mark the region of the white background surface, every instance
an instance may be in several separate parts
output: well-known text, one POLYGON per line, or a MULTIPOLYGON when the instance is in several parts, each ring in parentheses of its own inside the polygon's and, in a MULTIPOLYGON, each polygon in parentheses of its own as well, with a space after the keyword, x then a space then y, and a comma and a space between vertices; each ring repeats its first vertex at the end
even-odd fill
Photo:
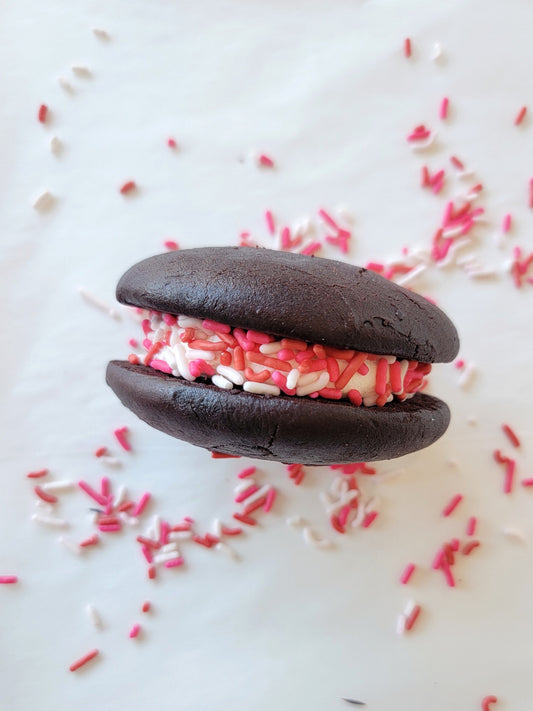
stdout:
MULTIPOLYGON (((530 408, 533 286, 517 290, 502 267, 516 244, 531 252, 533 213, 527 208, 533 126, 529 117, 519 129, 512 122, 521 105, 530 105, 533 7, 527 2, 348 2, 94 2, 17 1, 0 9, 1 167, 0 175, 2 314, 1 425, 0 574, 17 573, 21 583, 0 588, 0 708, 6 711, 129 708, 318 711, 346 708, 341 696, 363 699, 371 711, 478 709, 484 694, 498 695, 497 709, 526 709, 531 703, 532 493, 519 486, 519 479, 533 475, 530 408), (138 496, 148 488, 155 497, 148 514, 157 512, 174 522, 190 514, 204 531, 216 516, 230 520, 235 474, 250 461, 212 461, 208 454, 150 430, 122 408, 103 380, 107 360, 126 356, 133 325, 126 317, 119 324, 83 302, 76 289, 81 285, 111 304, 118 276, 139 258, 161 251, 164 239, 175 239, 184 247, 237 243, 240 230, 249 229, 264 246, 270 245, 262 215, 268 207, 284 223, 343 204, 356 216, 350 261, 361 263, 399 256, 402 245, 428 245, 447 202, 461 187, 448 156, 458 155, 483 183, 488 222, 477 226, 475 252, 482 264, 503 270, 499 278, 477 283, 459 269, 430 269, 416 286, 436 299, 457 324, 462 340, 461 356, 478 364, 480 373, 467 391, 459 390, 453 365, 435 367, 431 388, 451 404, 453 420, 448 434, 429 450, 378 467, 380 474, 405 469, 405 475, 381 483, 364 482, 369 494, 378 489, 380 515, 373 527, 341 538, 330 530, 317 495, 332 480, 328 469, 313 469, 297 490, 280 465, 261 466, 260 480, 274 482, 280 492, 274 511, 234 546, 242 558, 236 562, 195 545, 186 548, 187 567, 149 582, 131 530, 77 559, 57 544, 57 533, 40 529, 30 520, 34 499, 25 472, 48 466, 54 478, 84 478, 95 484, 103 473, 138 496), (458 585, 451 591, 429 567, 437 547, 454 535, 463 538, 468 516, 478 515, 481 548, 455 566, 458 585), (122 470, 109 472, 91 455, 98 445, 115 447, 111 431, 120 424, 131 426, 134 454, 124 456, 122 470), (323 553, 307 546, 284 519, 303 513, 319 533, 335 540, 335 550, 323 553), (420 122, 439 130, 438 145, 427 155, 412 154, 404 138, 420 122), (496 446, 517 457, 519 477, 513 495, 502 495, 502 471, 491 459, 496 446), (395 618, 411 597, 424 607, 411 636, 396 636, 395 618), (450 176, 447 189, 437 196, 418 187, 423 163, 450 176), (95 646, 102 656, 80 673, 69 674, 68 664, 95 646), (247 156, 254 148, 275 157, 276 171, 259 170, 247 156), (499 428, 507 420, 523 438, 522 448, 512 453, 499 428), (36 213, 31 202, 45 189, 58 198, 48 214, 36 213), (513 214, 513 229, 500 250, 493 240, 507 211, 513 214), (90 627, 83 608, 92 601, 106 621, 102 632, 90 627), (466 497, 452 518, 442 519, 441 509, 457 491, 466 497), (408 588, 398 585, 399 574, 410 559, 420 566, 408 588), (137 181, 139 193, 124 199, 117 190, 128 178, 137 181), (509 524, 523 531, 527 542, 510 541, 501 531, 509 524), (437 112, 443 95, 450 96, 449 120, 440 123, 437 112), (35 119, 40 103, 49 105, 52 119, 44 127, 35 119), (55 134, 65 143, 61 157, 53 156, 48 143, 55 134), (89 66, 91 79, 74 78, 71 66, 89 66), (143 623, 143 638, 127 639, 135 621, 143 623), (143 617, 138 610, 144 599, 153 601, 154 613, 143 617), (402 57, 404 37, 412 37, 413 57, 402 57), (436 40, 444 47, 442 61, 430 60, 436 40), (109 31, 108 43, 93 36, 93 26, 109 31), (58 76, 71 82, 72 95, 58 85, 58 76), (168 136, 176 137, 180 151, 167 148, 168 136)), ((60 513, 71 521, 69 536, 78 541, 92 530, 85 516, 88 500, 79 492, 61 496, 60 513)))

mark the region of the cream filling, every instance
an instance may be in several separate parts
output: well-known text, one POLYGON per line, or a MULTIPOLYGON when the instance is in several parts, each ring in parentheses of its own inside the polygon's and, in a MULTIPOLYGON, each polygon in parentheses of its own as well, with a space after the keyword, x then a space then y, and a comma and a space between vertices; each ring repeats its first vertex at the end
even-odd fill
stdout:
POLYGON ((356 405, 372 406, 409 398, 426 384, 425 376, 432 369, 430 365, 386 355, 363 354, 311 344, 293 339, 281 339, 261 332, 236 329, 229 326, 186 316, 177 316, 139 309, 144 331, 143 348, 129 357, 131 363, 143 363, 156 369, 190 381, 200 378, 209 380, 217 387, 228 390, 238 387, 252 393, 279 395, 283 392, 298 397, 320 397, 328 399, 349 399, 356 405))

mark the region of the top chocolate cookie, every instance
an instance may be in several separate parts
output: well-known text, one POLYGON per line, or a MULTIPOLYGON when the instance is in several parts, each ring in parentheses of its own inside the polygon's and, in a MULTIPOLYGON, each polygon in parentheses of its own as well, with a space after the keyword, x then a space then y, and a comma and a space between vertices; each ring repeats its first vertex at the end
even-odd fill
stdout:
POLYGON ((449 362, 458 354, 459 340, 455 327, 442 311, 423 297, 411 292, 368 270, 334 260, 259 248, 239 247, 208 247, 175 251, 151 257, 136 264, 123 275, 117 286, 117 299, 122 303, 168 313, 211 319, 240 328, 264 331, 273 335, 379 354, 393 354, 397 357, 425 362, 449 362))

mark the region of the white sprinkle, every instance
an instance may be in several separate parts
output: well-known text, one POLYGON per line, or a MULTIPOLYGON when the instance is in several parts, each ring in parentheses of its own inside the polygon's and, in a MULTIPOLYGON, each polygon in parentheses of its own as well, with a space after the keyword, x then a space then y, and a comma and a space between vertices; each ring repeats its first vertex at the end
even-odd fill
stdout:
POLYGON ((299 527, 305 523, 304 519, 300 516, 293 516, 286 519, 286 523, 290 526, 295 528, 299 527))
POLYGON ((306 386, 298 386, 296 390, 296 395, 300 397, 306 396, 312 393, 320 390, 326 387, 329 381, 329 373, 325 372, 320 375, 317 381, 306 386))
POLYGON ((155 555, 153 559, 155 563, 165 563, 165 562, 178 559, 180 556, 179 552, 175 551, 171 551, 166 553, 159 553, 155 555))
POLYGON ((161 538, 161 519, 159 515, 155 513, 152 520, 152 524, 153 536, 156 541, 159 541, 161 538))
POLYGON ((108 41, 110 40, 110 36, 106 30, 99 28, 93 27, 92 29, 93 33, 97 38, 101 40, 108 41))
POLYGON ((234 494, 237 496, 244 491, 250 487, 256 485, 256 483, 252 478, 247 478, 244 480, 240 481, 235 485, 234 490, 234 494))
POLYGON ((475 279, 487 279, 494 278, 499 276, 497 269, 489 267, 482 268, 472 269, 464 268, 469 277, 475 279))
POLYGON ((171 542, 166 544, 161 547, 160 550, 162 553, 171 552, 175 552, 179 553, 179 549, 177 544, 178 543, 173 541, 171 542))
POLYGON ((322 491, 323 492, 319 492, 319 497, 326 509, 334 503, 334 499, 333 498, 328 492, 322 491))
POLYGON ((436 131, 433 131, 427 139, 423 140, 411 141, 409 145, 413 151, 419 151, 421 152, 432 146, 435 142, 437 138, 438 134, 436 131))
POLYGON ((243 387, 244 390, 251 393, 277 396, 280 395, 280 388, 274 385, 269 384, 250 381, 245 381, 243 387))
POLYGON ((90 621, 95 628, 101 629, 103 626, 102 618, 96 609, 93 604, 88 604, 86 607, 86 611, 90 621))
POLYGON ((407 603, 403 613, 406 618, 409 618, 413 612, 417 605, 417 604, 414 600, 410 599, 407 603))
POLYGON ((274 488, 270 485, 264 485, 258 489, 258 491, 246 498, 245 505, 247 506, 255 502, 260 499, 264 496, 268 494, 271 489, 274 488))
POLYGON ((329 515, 336 513, 340 509, 345 507, 343 506, 349 505, 354 499, 358 498, 359 494, 358 490, 350 490, 344 494, 341 498, 333 502, 326 507, 326 513, 329 515))
POLYGON ((62 536, 58 538, 58 542, 66 549, 70 552, 77 555, 81 554, 83 549, 76 542, 71 539, 62 536))
POLYGON ((331 541, 325 539, 321 539, 310 527, 306 526, 303 528, 302 535, 304 540, 306 544, 315 546, 320 549, 330 548, 332 545, 331 541))
POLYGON ((458 379, 458 384, 460 388, 466 389, 471 383, 477 372, 477 366, 473 363, 468 363, 465 367, 458 379))
POLYGON ((213 352, 190 348, 185 351, 186 358, 190 361, 196 359, 200 359, 204 360, 208 362, 214 359, 213 352))
POLYGON ((63 519, 57 518, 52 516, 48 516, 36 513, 32 515, 32 520, 43 525, 56 528, 67 528, 69 525, 67 521, 63 519))
POLYGON ((293 368, 287 375, 286 385, 288 389, 295 389, 299 381, 300 373, 297 368, 293 368))
POLYGON ((63 144, 60 139, 56 136, 53 136, 50 141, 50 147, 51 151, 54 155, 58 156, 62 153, 63 149, 63 144))
POLYGON ((332 481, 329 488, 330 493, 338 498, 341 494, 341 489, 345 480, 343 476, 336 476, 332 481))
POLYGON ((122 484, 119 488, 117 494, 115 498, 114 505, 116 507, 123 503, 126 497, 127 491, 127 490, 124 484, 122 484))
POLYGON ((236 385, 242 386, 244 382, 244 378, 240 372, 233 368, 228 366, 219 365, 217 368, 217 372, 222 376, 232 383, 236 385))
POLYGON ((105 455, 100 458, 101 462, 106 466, 114 469, 119 468, 122 466, 121 460, 115 457, 105 455))
POLYGON ((315 227, 312 221, 309 217, 305 217, 297 220, 292 224, 292 230, 293 236, 302 236, 302 237, 311 235, 315 233, 315 227))
POLYGON ((305 374, 301 374, 297 371, 299 373, 298 384, 299 387, 304 387, 316 382, 317 382, 319 376, 317 372, 312 372, 305 374))
POLYGON ((281 342, 277 341, 259 345, 259 349, 262 354, 269 355, 278 353, 282 348, 281 342))
POLYGON ((396 629, 397 634, 402 635, 405 633, 406 629, 406 624, 407 620, 405 615, 404 614, 400 614, 397 618, 396 629))
POLYGON ((514 527, 507 526, 502 530, 505 536, 511 539, 522 542, 526 542, 527 540, 526 536, 524 532, 514 527))
POLYGON ((192 531, 170 531, 167 537, 169 541, 177 541, 184 540, 192 538, 192 531))
POLYGON ((72 71, 75 75, 76 76, 80 78, 90 78, 91 76, 91 72, 89 68, 85 66, 75 65, 73 66, 72 67, 72 71))
POLYGON ((55 202, 55 198, 49 191, 44 191, 34 200, 33 204, 33 208, 41 212, 45 212, 49 210, 54 206, 55 202))
POLYGON ((358 507, 356 515, 351 524, 351 528, 356 528, 361 525, 365 517, 367 507, 362 502, 358 507))
POLYGON ((229 557, 235 560, 239 559, 237 552, 231 547, 227 544, 221 541, 215 545, 215 549, 223 553, 229 557))
POLYGON ((35 507, 39 509, 41 513, 49 514, 53 514, 55 510, 54 508, 55 507, 50 504, 45 502, 40 499, 37 499, 34 501, 35 507))
POLYGON ((212 530, 215 536, 219 537, 223 535, 222 532, 222 523, 220 519, 216 518, 213 521, 212 526, 212 530))
POLYGON ((432 49, 431 58, 432 61, 439 61, 443 56, 443 51, 440 42, 435 42, 432 49))
POLYGON ((188 381, 193 381, 194 379, 190 372, 188 363, 185 354, 185 350, 181 343, 177 342, 173 346, 173 350, 181 377, 188 381))
POLYGON ((127 512, 119 512, 118 515, 121 520, 128 525, 132 527, 136 527, 139 523, 139 519, 135 517, 129 516, 127 512))
POLYGON ((424 264, 419 264, 407 273, 399 276, 396 280, 396 284, 403 286, 410 283, 420 276, 428 267, 424 264))
POLYGON ((72 490, 74 487, 74 483, 69 480, 57 480, 59 481, 54 481, 43 483, 41 488, 46 491, 51 492, 60 492, 72 490))
POLYGON ((58 83, 61 88, 65 91, 70 94, 74 94, 75 93, 75 89, 74 88, 67 80, 62 77, 58 77, 58 83))
POLYGON ((118 321, 122 319, 121 318, 117 311, 110 306, 102 300, 97 297, 83 287, 78 287, 78 291, 83 299, 89 304, 106 313, 114 319, 118 321))
POLYGON ((97 524, 100 513, 101 512, 93 510, 88 512, 87 516, 87 520, 91 523, 95 525, 97 524))
POLYGON ((233 383, 221 375, 216 374, 211 377, 211 382, 218 387, 224 390, 228 391, 233 389, 233 383))
POLYGON ((352 224, 355 222, 355 218, 352 212, 348 210, 347 206, 341 205, 336 207, 334 211, 337 216, 341 219, 350 224, 352 224))
POLYGON ((202 328, 202 320, 191 317, 180 315, 178 318, 178 325, 183 328, 191 327, 196 328, 202 328))

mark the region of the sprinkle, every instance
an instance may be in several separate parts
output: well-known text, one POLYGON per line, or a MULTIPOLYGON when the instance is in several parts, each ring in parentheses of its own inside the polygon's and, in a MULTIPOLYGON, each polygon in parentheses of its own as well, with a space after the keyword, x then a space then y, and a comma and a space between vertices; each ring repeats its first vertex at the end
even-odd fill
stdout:
POLYGON ((522 486, 527 487, 533 486, 533 478, 526 478, 521 481, 522 486))
POLYGON ((141 630, 141 628, 140 624, 136 623, 137 624, 134 624, 129 633, 129 637, 133 639, 134 638, 138 637, 139 634, 141 630))
POLYGON ((527 107, 526 106, 522 106, 515 118, 513 123, 517 126, 521 124, 525 116, 527 111, 527 107))
POLYGON ((265 154, 260 154, 257 159, 260 166, 264 167, 273 168, 275 164, 272 158, 265 154))
POLYGON ((473 540, 468 542, 463 546, 462 550, 462 554, 467 556, 476 548, 480 546, 480 542, 477 540, 473 540))
POLYGON ((49 469, 41 469, 43 470, 34 471, 27 474, 27 478, 40 478, 45 476, 49 473, 49 469))
POLYGON ((128 440, 127 437, 129 433, 129 429, 125 426, 120 428, 115 429, 113 433, 118 442, 122 448, 126 451, 131 451, 132 449, 131 445, 128 440))
POLYGON ((490 706, 498 701, 497 697, 493 695, 488 695, 483 698, 481 703, 481 707, 482 711, 491 711, 490 706))
POLYGON ((94 627, 101 629, 103 626, 102 619, 100 615, 96 609, 93 604, 88 604, 86 607, 86 611, 90 621, 94 627))
POLYGON ((177 148, 177 144, 176 140, 172 137, 169 137, 167 140, 167 144, 169 148, 173 149, 177 148))
POLYGON ((177 242, 173 240, 164 240, 163 244, 167 249, 171 251, 178 250, 179 246, 177 242))
POLYGON ((137 186, 135 182, 136 181, 131 180, 126 182, 121 186, 119 191, 123 195, 125 195, 135 190, 136 190, 137 186))
POLYGON ((372 525, 372 524, 378 516, 378 512, 376 511, 369 511, 365 516, 363 520, 362 525, 363 528, 367 528, 372 525))
POLYGON ((95 452, 95 457, 99 458, 105 456, 107 456, 109 452, 106 446, 102 446, 98 448, 97 448, 95 452))
POLYGON ((74 75, 80 78, 90 78, 91 76, 91 72, 89 68, 85 66, 75 65, 71 67, 71 68, 74 75))
POLYGON ((256 519, 250 516, 243 514, 238 513, 234 513, 233 518, 241 522, 251 526, 255 526, 257 523, 256 519))
POLYGON ((502 425, 502 429, 504 433, 508 438, 514 447, 520 447, 520 441, 517 435, 509 425, 504 423, 502 425))
POLYGON ((79 487, 101 506, 107 506, 107 499, 104 497, 83 480, 81 480, 77 483, 79 487))
POLYGON ((140 515, 144 510, 147 504, 151 497, 151 495, 149 492, 145 492, 141 497, 131 513, 131 515, 135 517, 140 515))
POLYGON ((280 395, 280 390, 277 386, 264 383, 254 382, 247 380, 243 386, 243 390, 250 393, 259 394, 272 395, 276 396, 280 395))
POLYGON ((76 93, 74 88, 67 80, 62 77, 58 77, 57 81, 59 85, 62 89, 68 93, 72 94, 76 93))
POLYGON ((248 498, 253 494, 259 491, 260 487, 256 485, 251 485, 243 491, 237 495, 234 499, 235 503, 240 503, 244 501, 248 498))
POLYGON ((95 545, 99 542, 99 538, 97 534, 95 534, 90 537, 80 542, 79 546, 82 548, 88 547, 94 545, 95 545))
POLYGON ((252 475, 256 472, 256 468, 255 466, 251 466, 242 470, 238 473, 237 477, 241 479, 246 478, 252 475))
POLYGON ((143 613, 148 613, 151 609, 151 605, 150 601, 145 601, 143 604, 141 609, 143 613))
POLYGON ((214 459, 236 458, 240 458, 241 455, 228 454, 226 453, 211 451, 211 458, 214 459))
POLYGON ((263 508, 264 512, 268 513, 271 510, 275 500, 276 496, 276 490, 272 487, 271 487, 268 492, 267 494, 265 503, 263 508))
POLYGON ((48 106, 45 104, 41 104, 38 110, 38 121, 44 124, 47 120, 48 114, 48 106))
POLYGON ((503 493, 508 494, 512 492, 516 464, 515 460, 511 459, 507 459, 505 470, 504 478, 503 493))
POLYGON ((465 168, 464 164, 463 163, 460 159, 453 155, 450 157, 450 161, 454 166, 455 167, 460 170, 464 170, 465 168))
POLYGON ((524 533, 519 529, 514 527, 508 526, 503 529, 504 535, 512 539, 522 542, 526 542, 526 537, 524 533))
POLYGON ((99 654, 99 649, 94 649, 85 655, 70 665, 69 669, 72 673, 85 665, 93 659, 99 654))
POLYGON ((449 101, 448 97, 444 97, 441 102, 440 107, 439 113, 439 117, 441 120, 445 120, 447 118, 448 112, 449 101))
POLYGON ((50 516, 35 513, 31 516, 32 520, 36 521, 36 522, 46 526, 58 528, 65 528, 69 525, 66 520, 50 516))
POLYGON ((18 577, 15 575, 0 575, 0 584, 16 584, 18 581, 18 577))
POLYGON ((155 566, 151 565, 148 569, 148 578, 151 579, 155 579, 156 575, 156 570, 155 566))
POLYGON ((185 561, 183 557, 179 557, 169 560, 167 560, 164 564, 165 568, 169 568, 168 569, 181 566, 184 565, 185 561))
POLYGON ((80 545, 68 538, 62 536, 58 538, 58 542, 66 549, 70 552, 76 555, 80 555, 82 551, 80 545))
POLYGON ((444 574, 446 582, 449 587, 455 587, 455 582, 450 566, 448 562, 443 561, 440 568, 444 574))
POLYGON ((63 149, 63 145, 59 138, 57 136, 53 136, 50 141, 50 149, 53 154, 57 156, 60 155, 63 149))
POLYGON ((477 525, 477 518, 473 516, 468 519, 466 530, 466 534, 469 536, 473 536, 475 533, 477 525))
POLYGON ((55 202, 54 196, 49 191, 44 191, 34 200, 33 204, 33 208, 39 211, 43 212, 47 211, 52 208, 55 202))
POLYGON ((406 58, 410 58, 412 54, 411 39, 407 37, 404 41, 404 55, 406 58))
POLYGON ((240 559, 237 553, 232 547, 221 541, 219 541, 215 546, 215 550, 223 553, 229 557, 235 560, 240 559))
POLYGON ((98 524, 98 529, 102 532, 117 532, 121 531, 121 525, 118 523, 115 523, 111 524, 98 524))
POLYGON ((455 494, 449 502, 442 511, 442 515, 446 517, 450 516, 455 510, 464 497, 460 494, 455 494))
POLYGON ((406 567, 404 569, 400 577, 400 582, 404 585, 408 583, 412 575, 416 568, 415 564, 411 563, 408 563, 406 567))
POLYGON ((92 30, 93 34, 99 39, 101 40, 108 41, 110 40, 110 36, 107 31, 101 28, 93 27, 92 30))
POLYGON ((477 366, 473 363, 468 363, 465 367, 463 371, 458 380, 458 385, 463 389, 465 389, 469 386, 477 372, 477 366))
POLYGON ((300 252, 300 254, 309 255, 311 255, 318 251, 321 247, 321 243, 316 241, 312 241, 303 248, 300 252))
POLYGON ((502 221, 502 231, 504 234, 509 232, 511 228, 512 221, 512 217, 511 214, 507 213, 504 217, 502 221))
POLYGON ((265 213, 265 219, 269 233, 272 235, 274 235, 276 231, 274 218, 272 213, 269 209, 265 213))
POLYGON ((54 491, 61 492, 70 491, 74 487, 74 483, 69 480, 60 480, 48 482, 43 484, 42 489, 47 492, 54 491))
POLYGON ((117 321, 121 319, 120 315, 112 308, 106 303, 95 296, 83 287, 78 287, 78 291, 80 295, 86 302, 100 310, 106 313, 110 316, 117 321))
POLYGON ((413 627, 421 612, 421 606, 417 604, 413 608, 409 615, 406 617, 405 624, 405 631, 410 631, 413 627))

